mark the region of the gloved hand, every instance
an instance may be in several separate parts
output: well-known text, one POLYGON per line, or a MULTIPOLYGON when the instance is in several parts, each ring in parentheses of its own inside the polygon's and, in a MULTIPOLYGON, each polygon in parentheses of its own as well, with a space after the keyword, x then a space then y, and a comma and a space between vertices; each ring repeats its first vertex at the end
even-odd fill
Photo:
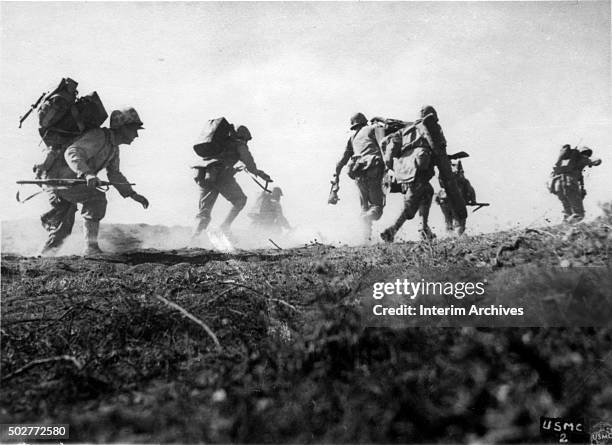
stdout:
POLYGON ((144 209, 147 209, 149 206, 149 201, 143 196, 137 193, 135 193, 130 196, 130 198, 131 198, 142 205, 144 209))
POLYGON ((91 188, 95 188, 99 186, 100 182, 99 178, 95 175, 91 174, 87 174, 85 177, 86 183, 87 183, 87 187, 91 188))
POLYGON ((258 170, 257 172, 257 176, 258 176, 267 182, 273 182, 273 181, 270 176, 263 171, 262 170, 258 170))

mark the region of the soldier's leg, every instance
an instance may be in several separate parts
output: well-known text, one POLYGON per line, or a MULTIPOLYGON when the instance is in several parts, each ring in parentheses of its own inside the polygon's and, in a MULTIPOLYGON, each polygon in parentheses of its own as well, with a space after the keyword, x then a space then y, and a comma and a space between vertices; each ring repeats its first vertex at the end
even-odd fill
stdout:
POLYGON ((55 254, 66 238, 72 231, 75 219, 75 214, 77 210, 77 205, 66 200, 60 197, 54 192, 49 192, 49 202, 52 208, 41 216, 41 223, 48 233, 48 237, 41 251, 41 255, 51 255, 55 254))
POLYGON ((359 195, 361 211, 361 235, 364 241, 370 240, 371 235, 371 229, 372 223, 370 217, 368 213, 370 209, 369 194, 367 178, 363 176, 355 178, 355 182, 359 191, 359 195))
POLYGON ((440 182, 448 197, 450 207, 458 218, 467 218, 467 210, 465 201, 459 189, 456 179, 452 172, 452 167, 445 150, 434 152, 434 162, 438 169, 438 174, 440 182))
POLYGON ((85 243, 84 255, 93 255, 103 253, 98 244, 98 239, 100 220, 104 218, 107 206, 107 202, 105 194, 100 191, 96 190, 91 192, 90 198, 82 202, 82 206, 81 213, 83 217, 83 223, 85 243))
POLYGON ((230 169, 228 169, 220 176, 219 187, 219 193, 233 205, 220 227, 223 232, 228 232, 232 223, 245 206, 247 201, 247 197, 244 193, 232 174, 230 169))
POLYGON ((406 221, 412 219, 415 215, 419 208, 420 201, 419 184, 401 184, 404 191, 404 206, 402 211, 393 225, 384 230, 381 234, 382 239, 387 242, 392 242, 396 234, 405 222, 406 221))
POLYGON ((219 194, 218 190, 211 184, 206 184, 200 187, 200 196, 198 204, 199 210, 197 216, 196 214, 197 223, 192 236, 192 240, 196 238, 207 228, 211 221, 211 213, 219 194))
POLYGON ((367 196, 368 206, 366 213, 367 218, 371 221, 376 221, 380 219, 383 213, 385 195, 382 186, 382 182, 384 174, 384 169, 382 165, 378 165, 369 170, 366 179, 367 196))
POLYGON ((384 203, 385 197, 382 184, 384 173, 384 168, 382 164, 370 168, 363 177, 360 177, 357 182, 360 193, 360 202, 362 210, 363 225, 364 231, 364 239, 369 240, 371 236, 371 231, 373 222, 379 220, 383 213, 384 203))
POLYGON ((421 238, 429 240, 435 237, 428 225, 428 219, 429 213, 431 206, 434 192, 432 187, 428 182, 422 186, 420 190, 421 198, 418 209, 420 218, 420 224, 419 231, 421 235, 421 238))
POLYGON ((566 191, 566 197, 568 201, 571 211, 571 222, 577 222, 581 221, 584 217, 584 213, 583 200, 582 192, 578 181, 573 181, 566 191))
POLYGON ((443 214, 445 222, 446 231, 448 232, 452 232, 453 230, 453 217, 452 212, 450 206, 446 200, 442 201, 439 201, 440 208, 443 214))

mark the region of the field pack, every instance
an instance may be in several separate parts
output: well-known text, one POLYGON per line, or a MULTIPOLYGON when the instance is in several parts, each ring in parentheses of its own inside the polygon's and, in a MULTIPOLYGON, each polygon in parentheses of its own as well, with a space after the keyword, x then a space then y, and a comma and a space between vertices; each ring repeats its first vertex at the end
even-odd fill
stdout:
POLYGON ((225 143, 235 134, 234 126, 227 121, 224 117, 219 117, 221 118, 212 119, 207 122, 193 147, 193 148, 197 155, 204 158, 208 158, 216 156, 223 152, 225 143))
MULTIPOLYGON (((51 149, 61 149, 65 148, 84 132, 91 129, 100 127, 108 116, 100 98, 96 92, 79 97, 77 89, 78 83, 70 78, 63 78, 55 89, 43 96, 37 110, 39 121, 39 133, 44 143, 51 149)), ((26 115, 21 121, 25 119, 26 115)))

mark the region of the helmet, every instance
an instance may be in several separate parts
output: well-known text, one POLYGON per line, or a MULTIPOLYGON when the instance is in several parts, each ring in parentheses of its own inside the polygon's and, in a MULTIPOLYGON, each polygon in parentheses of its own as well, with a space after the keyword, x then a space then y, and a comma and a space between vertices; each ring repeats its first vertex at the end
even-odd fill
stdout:
POLYGON ((271 196, 277 199, 278 199, 283 195, 282 191, 280 187, 274 187, 271 192, 271 196))
POLYGON ((350 129, 352 130, 359 126, 366 125, 367 123, 367 119, 364 114, 360 113, 355 113, 350 119, 350 129))
POLYGON ((569 144, 564 144, 562 147, 562 149, 569 150, 567 149, 571 149, 571 145, 569 144))
POLYGON ((434 107, 430 105, 426 105, 421 108, 420 113, 420 117, 423 118, 429 114, 433 114, 434 121, 438 121, 438 118, 437 113, 434 107))
POLYGON ((588 147, 584 146, 586 147, 582 147, 580 151, 581 154, 587 157, 589 157, 593 154, 592 150, 588 147))
POLYGON ((110 118, 110 128, 116 128, 127 125, 133 124, 138 125, 138 129, 143 129, 143 123, 140 119, 138 114, 133 107, 129 107, 120 110, 116 110, 112 111, 110 118))
POLYGON ((248 141, 252 139, 251 133, 250 132, 246 126, 241 125, 237 128, 236 132, 236 136, 240 139, 245 140, 243 141, 248 141))

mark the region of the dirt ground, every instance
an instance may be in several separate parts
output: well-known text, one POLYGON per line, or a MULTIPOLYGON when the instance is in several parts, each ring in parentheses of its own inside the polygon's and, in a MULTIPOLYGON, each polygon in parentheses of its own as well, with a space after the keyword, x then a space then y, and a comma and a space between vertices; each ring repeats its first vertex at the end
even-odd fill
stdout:
MULTIPOLYGON (((341 248, 315 243, 289 250, 262 250, 227 254, 198 249, 169 250, 137 249, 90 259, 70 256, 47 259, 2 253, 1 423, 70 423, 70 441, 163 443, 230 442, 276 443, 281 442, 432 442, 509 443, 542 442, 539 430, 540 416, 612 420, 612 331, 609 320, 603 327, 563 328, 371 328, 364 325, 357 295, 365 277, 373 268, 386 267, 424 270, 455 266, 477 271, 490 280, 520 280, 530 267, 593 268, 609 271, 612 221, 609 216, 589 224, 551 227, 423 243, 407 243, 341 248)), ((562 306, 569 291, 548 280, 529 280, 517 289, 497 290, 494 301, 508 303, 528 292, 533 305, 545 299, 562 306)), ((611 301, 606 282, 596 282, 592 288, 600 299, 611 301)))

